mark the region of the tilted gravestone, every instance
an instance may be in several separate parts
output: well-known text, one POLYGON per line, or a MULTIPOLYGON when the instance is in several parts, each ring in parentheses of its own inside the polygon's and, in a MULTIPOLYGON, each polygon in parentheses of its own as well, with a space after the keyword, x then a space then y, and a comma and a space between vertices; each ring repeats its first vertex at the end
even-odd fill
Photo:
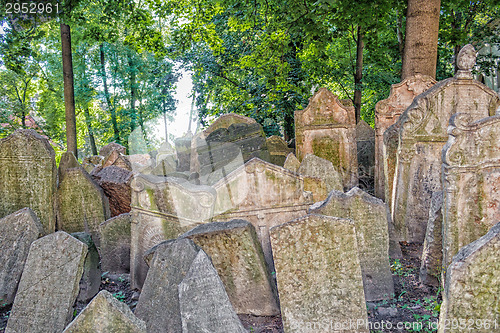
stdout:
POLYGON ((90 233, 94 236, 98 234, 99 225, 110 217, 109 204, 108 200, 100 186, 95 183, 87 172, 82 168, 78 167, 65 170, 62 174, 62 179, 60 179, 57 191, 57 219, 58 229, 71 233, 84 231, 90 233))
MULTIPOLYGON (((395 162, 396 157, 395 152, 390 155, 388 151, 384 151, 384 133, 390 126, 394 124, 406 108, 409 107, 415 97, 422 93, 437 82, 431 77, 417 73, 416 75, 407 78, 401 82, 391 86, 389 97, 378 102, 375 107, 375 196, 384 200, 389 206, 385 183, 384 166, 384 160, 390 158, 395 162)), ((388 175, 392 185, 392 179, 395 172, 393 172, 388 175)), ((387 188, 387 192, 391 193, 391 188, 387 188)), ((398 139, 396 135, 396 144, 398 139)))
POLYGON ((308 154, 312 154, 330 161, 342 173, 343 185, 345 189, 350 189, 358 184, 358 167, 356 146, 355 129, 356 125, 354 107, 344 105, 339 101, 337 97, 325 88, 320 88, 309 101, 308 107, 302 110, 295 111, 295 125, 296 153, 297 157, 300 161, 308 154))
POLYGON ((191 151, 191 144, 193 136, 189 133, 184 136, 175 140, 175 147, 178 164, 177 165, 177 171, 181 172, 186 171, 190 171, 191 151))
POLYGON ((62 333, 108 333, 112 332, 129 333, 146 333, 146 326, 144 322, 136 317, 125 303, 118 301, 110 292, 103 290, 91 301, 65 329, 62 333))
POLYGON ((117 143, 112 142, 102 147, 99 151, 99 155, 103 157, 107 157, 112 151, 117 151, 118 153, 125 154, 126 152, 126 148, 123 146, 117 143))
POLYGON ((159 244, 154 247, 146 254, 150 267, 134 314, 139 318, 145 321, 148 332, 182 332, 182 324, 180 312, 179 297, 178 287, 186 275, 190 268, 200 249, 189 239, 179 239, 166 241, 159 244))
POLYGON ((133 175, 131 171, 115 166, 108 166, 93 175, 93 178, 103 190, 109 201, 110 212, 112 217, 120 215, 120 214, 129 213, 131 209, 131 190, 130 185, 133 175))
POLYGON ((469 44, 462 49, 456 59, 460 69, 454 77, 441 81, 414 99, 413 104, 399 117, 400 127, 396 170, 392 202, 392 214, 396 230, 400 235, 402 241, 422 243, 424 241, 430 203, 432 193, 442 190, 441 177, 441 151, 448 138, 447 129, 450 117, 456 113, 467 113, 473 121, 493 115, 500 105, 500 99, 497 93, 479 82, 473 80, 471 71, 475 63, 475 52, 473 47, 469 44))
POLYGON ((429 216, 424 244, 421 259, 421 265, 419 274, 419 278, 422 283, 428 285, 439 286, 442 273, 443 263, 443 250, 442 237, 443 217, 442 213, 443 197, 443 192, 439 191, 432 194, 429 216))
POLYGON ((300 162, 297 158, 294 153, 289 153, 284 163, 283 167, 293 172, 297 172, 297 171, 300 166, 300 162))
POLYGON ((303 159, 297 171, 297 173, 304 176, 315 177, 320 178, 324 182, 326 189, 326 196, 318 200, 315 197, 315 201, 320 201, 326 199, 327 194, 332 190, 343 191, 342 176, 333 165, 330 161, 324 159, 312 154, 307 154, 303 159))
POLYGON ((443 293, 443 301, 441 305, 438 333, 450 332, 500 332, 500 303, 498 298, 500 294, 500 223, 496 223, 487 234, 462 248, 458 252, 453 258, 446 273, 445 287, 443 293))
POLYGON ((131 283, 133 288, 140 289, 144 282, 148 268, 143 259, 144 253, 152 247, 167 239, 174 239, 199 224, 209 221, 213 215, 216 193, 214 189, 208 186, 200 185, 194 185, 180 179, 168 177, 160 177, 141 175, 136 175, 131 184, 132 191, 131 256, 131 283))
POLYGON ((84 269, 79 286, 79 292, 77 298, 78 301, 87 302, 91 300, 99 292, 99 288, 101 284, 101 278, 102 272, 100 264, 100 257, 97 249, 95 243, 94 243, 90 234, 85 232, 77 232, 70 235, 87 245, 88 249, 87 255, 84 264, 84 269))
POLYGON ((254 158, 224 178, 214 185, 217 195, 214 211, 213 221, 229 221, 233 219, 244 219, 250 222, 255 228, 263 249, 267 264, 273 269, 273 263, 269 238, 269 229, 273 227, 306 214, 308 208, 313 202, 311 193, 304 190, 304 177, 274 164, 254 158))
POLYGON ((353 332, 366 332, 367 316, 356 234, 354 223, 347 219, 318 215, 307 215, 307 216, 288 222, 271 229, 271 241, 276 271, 281 310, 285 332, 331 332, 335 330, 341 331, 342 326, 352 322, 361 324, 354 328, 353 332))
POLYGON ((232 306, 223 284, 219 276, 210 259, 204 251, 200 250, 194 259, 188 272, 178 287, 179 293, 179 302, 182 321, 182 333, 211 332, 219 332, 246 333, 247 331, 243 326, 232 306))
POLYGON ((445 267, 450 263, 452 258, 460 248, 483 236, 492 226, 500 220, 500 114, 473 122, 473 118, 465 114, 457 114, 450 120, 449 139, 443 150, 443 179, 444 185, 443 220, 443 260, 445 267))
POLYGON ((48 234, 55 231, 56 218, 55 213, 55 205, 57 173, 54 151, 47 140, 32 130, 19 129, 7 137, 0 140, 0 217, 6 216, 26 207, 30 208, 35 212, 44 228, 44 233, 48 234))
POLYGON ((374 188, 375 148, 375 130, 367 123, 361 119, 356 126, 356 137, 357 153, 358 167, 359 187, 373 194, 374 188))
POLYGON ((101 267, 104 272, 108 272, 116 274, 126 273, 130 273, 130 258, 131 236, 131 215, 127 213, 115 217, 101 223, 99 230, 100 238, 101 267))
POLYGON ((285 140, 279 136, 273 135, 266 139, 267 146, 270 156, 270 162, 279 166, 283 166, 287 157, 289 153, 293 152, 293 149, 289 148, 285 140))
POLYGON ((215 222, 201 225, 180 236, 190 238, 209 255, 224 285, 233 306, 238 314, 249 314, 259 316, 271 316, 279 314, 279 308, 277 304, 275 292, 268 268, 264 259, 264 255, 253 225, 244 220, 233 220, 228 222, 215 222))
POLYGON ((324 203, 312 206, 309 212, 311 213, 352 219, 354 223, 358 243, 357 248, 359 252, 359 257, 363 279, 364 293, 367 301, 374 301, 393 298, 394 288, 389 259, 389 244, 388 227, 389 223, 388 219, 389 213, 387 206, 379 199, 370 195, 356 187, 345 194, 338 191, 332 191, 327 199, 324 203))
POLYGON ((79 283, 82 276, 84 263, 87 253, 86 245, 63 231, 58 231, 42 238, 32 243, 7 325, 5 332, 10 333, 22 332, 29 333, 62 332, 71 319, 73 312, 73 308, 79 289, 79 283))
POLYGON ((102 163, 101 167, 104 168, 111 166, 114 166, 122 168, 127 170, 132 171, 132 165, 130 161, 128 160, 127 156, 121 153, 120 153, 116 150, 112 150, 107 157, 105 157, 102 163))
POLYGON ((43 227, 33 211, 27 207, 12 214, 0 219, 0 304, 10 304, 13 302, 21 276, 28 254, 31 243, 44 233, 43 227))

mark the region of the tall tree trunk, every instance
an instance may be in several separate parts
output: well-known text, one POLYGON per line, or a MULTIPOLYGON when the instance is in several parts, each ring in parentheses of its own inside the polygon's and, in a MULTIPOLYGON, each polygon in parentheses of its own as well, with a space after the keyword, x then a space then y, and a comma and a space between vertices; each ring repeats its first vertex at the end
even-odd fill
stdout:
POLYGON ((440 9, 441 0, 408 0, 405 43, 402 72, 402 80, 417 73, 430 76, 434 78, 436 77, 437 52, 439 21, 440 9))
POLYGON ((105 67, 105 59, 104 46, 101 42, 100 47, 100 53, 101 71, 101 75, 103 83, 104 88, 105 96, 110 112, 114 136, 113 141, 118 142, 116 143, 121 143, 120 137, 120 133, 118 128, 116 114, 114 106, 111 101, 108 87, 106 74, 105 67))
POLYGON ((363 36, 362 30, 360 26, 358 26, 357 33, 357 42, 356 65, 356 70, 354 79, 355 85, 354 100, 353 102, 355 109, 356 124, 360 121, 361 106, 362 90, 362 80, 363 58, 363 52, 364 44, 363 40, 364 34, 363 36))
POLYGON ((77 151, 76 118, 75 111, 74 88, 73 77, 73 71, 71 47, 71 40, 70 27, 62 22, 60 26, 62 49, 63 77, 64 75, 64 91, 65 111, 66 129, 67 151, 73 152, 76 158, 77 156, 78 158, 77 151))

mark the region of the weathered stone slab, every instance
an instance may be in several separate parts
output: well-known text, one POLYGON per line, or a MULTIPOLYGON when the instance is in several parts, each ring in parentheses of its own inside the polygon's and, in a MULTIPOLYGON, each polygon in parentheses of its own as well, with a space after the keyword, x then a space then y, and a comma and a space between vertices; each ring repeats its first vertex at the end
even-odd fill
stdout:
POLYGON ((289 170, 293 172, 297 172, 297 171, 300 166, 300 162, 297 158, 294 153, 289 153, 287 156, 287 157, 283 166, 284 168, 289 170))
POLYGON ((295 111, 295 128, 296 150, 297 157, 300 161, 308 154, 312 154, 331 161, 343 176, 343 185, 345 189, 350 189, 358 184, 358 167, 356 147, 355 128, 356 124, 354 106, 344 106, 337 97, 325 88, 320 88, 310 100, 307 108, 295 111))
POLYGON ((450 119, 449 139, 443 150, 443 170, 444 192, 443 215, 443 260, 445 267, 450 263, 452 258, 460 248, 483 236, 496 223, 500 220, 500 115, 490 117, 474 122, 472 117, 462 114, 457 114, 450 119))
POLYGON ((332 332, 330 323, 349 325, 349 321, 362 324, 349 332, 369 332, 365 325, 368 321, 361 273, 355 227, 352 221, 335 217, 316 215, 308 215, 271 229, 271 241, 275 263, 281 310, 285 332, 332 332))
POLYGON ((117 274, 126 273, 130 273, 130 258, 131 236, 131 218, 130 214, 126 213, 107 220, 100 225, 100 242, 101 264, 102 271, 117 274))
POLYGON ((84 158, 82 163, 82 167, 90 174, 96 167, 101 165, 103 161, 104 157, 103 157, 99 155, 95 156, 89 156, 84 158))
POLYGON ((79 292, 77 298, 78 301, 87 302, 94 298, 99 291, 101 280, 102 271, 100 265, 100 257, 97 249, 92 237, 89 233, 81 232, 70 234, 83 243, 87 245, 88 250, 84 265, 84 270, 79 285, 79 292))
POLYGON ((370 194, 374 194, 374 179, 375 157, 375 133, 373 128, 362 119, 356 124, 356 141, 357 149, 358 171, 359 187, 370 194))
POLYGON ((233 219, 244 219, 249 221, 255 228, 263 249, 267 264, 272 271, 274 267, 269 239, 269 232, 270 228, 299 217, 305 215, 309 206, 313 201, 312 193, 304 191, 304 177, 274 164, 254 158, 224 178, 214 185, 217 195, 217 200, 215 204, 213 221, 229 221, 233 219))
POLYGON ((500 294, 500 223, 496 223, 486 235, 460 249, 454 257, 447 271, 443 300, 441 306, 438 333, 451 332, 498 332, 500 328, 500 303, 498 298, 500 294))
POLYGON ((121 153, 120 153, 116 150, 112 150, 107 157, 105 157, 102 163, 102 168, 105 168, 110 166, 114 166, 122 168, 127 170, 132 171, 132 165, 130 161, 128 160, 127 156, 121 153))
POLYGON ((190 239, 179 239, 166 241, 159 244, 154 247, 146 254, 150 267, 146 280, 135 311, 135 315, 145 321, 148 332, 183 332, 179 300, 179 294, 178 287, 188 272, 200 249, 190 239))
POLYGON ((422 283, 428 285, 439 286, 443 268, 443 250, 442 235, 443 217, 442 213, 443 197, 443 191, 434 192, 432 196, 429 217, 421 260, 421 264, 419 278, 422 283))
POLYGON ((289 148, 285 140, 278 136, 274 135, 266 139, 267 146, 270 156, 270 162, 283 167, 289 153, 293 152, 293 149, 289 148))
POLYGON ((66 328, 62 333, 109 333, 113 332, 128 333, 146 333, 146 324, 135 316, 125 303, 123 303, 114 298, 112 294, 105 290, 103 290, 94 298, 66 328))
MULTIPOLYGON (((422 93, 437 82, 431 76, 418 74, 407 78, 401 82, 391 86, 389 97, 378 102, 375 107, 375 196, 385 200, 388 205, 385 186, 384 161, 388 153, 384 153, 383 137, 386 130, 395 123, 404 110, 409 107, 415 97, 422 93)), ((394 154, 390 155, 393 160, 396 160, 395 151, 394 154)), ((392 184, 393 173, 388 176, 392 184)), ((391 194, 391 187, 387 190, 391 194)))
POLYGON ((384 132, 383 137, 383 154, 384 176, 384 181, 385 201, 391 210, 393 210, 392 206, 392 202, 394 186, 394 177, 396 172, 397 162, 397 155, 399 139, 399 132, 401 124, 397 122, 392 125, 384 132))
POLYGON ((44 233, 43 227, 33 211, 29 208, 25 208, 0 219, 0 304, 10 304, 13 302, 25 263, 27 258, 30 245, 34 241, 44 233))
POLYGON ((107 157, 112 151, 116 151, 121 154, 126 154, 126 150, 125 147, 117 143, 113 142, 102 147, 99 151, 99 155, 103 157, 107 157))
POLYGON ((62 154, 59 164, 58 171, 58 179, 62 179, 63 175, 64 172, 68 169, 76 168, 80 168, 81 167, 73 152, 67 151, 62 154))
POLYGON ((54 151, 47 140, 32 130, 19 129, 7 137, 0 140, 0 217, 6 216, 26 207, 30 208, 35 212, 43 226, 45 234, 54 233, 56 221, 55 204, 57 173, 54 151))
POLYGON ((202 250, 200 250, 186 275, 178 287, 179 295, 180 310, 182 321, 182 333, 199 332, 224 332, 245 333, 247 332, 241 323, 232 306, 223 284, 217 272, 206 253, 202 250))
MULTIPOLYGON (((324 159, 312 154, 307 154, 303 159, 297 172, 302 175, 312 177, 316 177, 322 179, 326 186, 327 193, 333 190, 343 191, 342 176, 333 165, 330 161, 324 159)), ((326 199, 326 195, 325 197, 319 200, 314 201, 318 201, 326 199)))
POLYGON ((173 154, 165 154, 161 155, 161 159, 157 159, 156 161, 156 165, 152 170, 151 174, 159 176, 167 176, 177 171, 177 159, 176 155, 172 153, 173 154))
MULTIPOLYGON (((396 229, 403 241, 412 242, 424 242, 432 193, 442 190, 441 177, 441 151, 448 138, 447 129, 450 117, 456 113, 467 113, 472 120, 478 120, 495 114, 497 109, 500 105, 500 99, 497 93, 479 82, 472 79, 472 73, 468 76, 458 73, 455 77, 441 81, 415 98, 411 106, 397 120, 401 123, 397 156, 397 162, 392 203, 393 207, 392 214, 396 229)), ((476 54, 471 45, 467 45, 459 54, 457 61, 461 61, 461 57, 468 57, 472 47, 472 55, 476 54)), ((472 62, 468 69, 469 73, 474 66, 472 62)))
POLYGON ((125 169, 114 166, 110 166, 104 168, 97 173, 93 175, 93 178, 103 190, 109 201, 110 212, 112 217, 122 214, 130 212, 131 208, 131 190, 130 185, 133 175, 133 173, 125 169))
POLYGON ((109 205, 108 200, 104 194, 103 190, 95 183, 87 172, 82 168, 71 168, 64 171, 57 190, 57 213, 58 229, 63 230, 69 233, 85 231, 95 236, 98 232, 99 225, 110 217, 109 205))
POLYGON ((215 190, 208 186, 191 184, 187 181, 178 179, 140 175, 136 175, 131 183, 132 193, 132 209, 131 214, 132 218, 131 231, 131 283, 133 288, 141 289, 145 279, 148 268, 143 259, 144 253, 149 249, 164 240, 177 238, 177 237, 201 223, 208 222, 213 216, 216 194, 215 190))
POLYGON ((388 255, 389 247, 388 227, 389 221, 388 222, 389 211, 387 206, 379 199, 370 195, 356 187, 345 194, 338 191, 332 191, 325 202, 311 207, 310 213, 353 219, 358 242, 359 257, 363 279, 364 293, 367 301, 374 301, 393 298, 394 288, 388 255))
POLYGON ((234 220, 227 222, 215 222, 201 225, 180 236, 191 239, 209 255, 224 285, 232 305, 238 314, 249 314, 259 316, 271 316, 279 314, 279 310, 273 285, 255 229, 249 222, 242 220, 234 220))
POLYGON ((175 146, 178 164, 177 165, 177 171, 183 172, 184 171, 190 171, 191 151, 191 146, 193 135, 190 133, 182 137, 175 140, 175 146))
POLYGON ((33 242, 31 246, 5 332, 10 333, 22 332, 27 333, 38 332, 42 333, 51 332, 62 332, 72 318, 73 308, 79 289, 79 284, 83 271, 83 267, 87 252, 87 246, 63 231, 58 231, 33 242))

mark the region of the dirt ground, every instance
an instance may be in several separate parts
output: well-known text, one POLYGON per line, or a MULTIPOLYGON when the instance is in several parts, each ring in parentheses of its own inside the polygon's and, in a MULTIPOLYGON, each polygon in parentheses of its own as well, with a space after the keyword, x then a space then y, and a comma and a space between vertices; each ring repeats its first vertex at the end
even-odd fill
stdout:
MULTIPOLYGON (((418 273, 420 265, 421 244, 402 244, 403 259, 397 260, 391 260, 391 264, 395 286, 395 294, 392 300, 366 304, 367 308, 371 333, 388 332, 437 332, 437 322, 441 298, 437 289, 423 286, 418 282, 418 273)), ((104 274, 101 283, 101 290, 108 290, 119 300, 126 303, 133 311, 137 303, 137 294, 130 290, 129 275, 110 275, 104 274)), ((284 333, 281 316, 269 317, 259 317, 248 315, 239 315, 240 319, 249 332, 258 333, 284 333)), ((10 312, 12 306, 4 306, 0 305, 0 333, 4 332, 10 312)), ((78 302, 75 306, 75 314, 80 312, 86 305, 78 302)))

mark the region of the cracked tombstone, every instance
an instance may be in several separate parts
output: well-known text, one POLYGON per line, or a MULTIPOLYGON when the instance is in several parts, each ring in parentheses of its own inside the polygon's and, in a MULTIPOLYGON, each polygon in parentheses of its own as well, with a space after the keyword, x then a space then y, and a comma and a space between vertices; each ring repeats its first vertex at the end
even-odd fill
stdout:
POLYGON ((79 284, 84 268, 84 263, 87 253, 87 245, 76 239, 62 230, 37 240, 32 243, 7 325, 5 333, 14 333, 18 332, 33 333, 61 332, 71 320, 73 312, 73 308, 79 289, 79 284))

